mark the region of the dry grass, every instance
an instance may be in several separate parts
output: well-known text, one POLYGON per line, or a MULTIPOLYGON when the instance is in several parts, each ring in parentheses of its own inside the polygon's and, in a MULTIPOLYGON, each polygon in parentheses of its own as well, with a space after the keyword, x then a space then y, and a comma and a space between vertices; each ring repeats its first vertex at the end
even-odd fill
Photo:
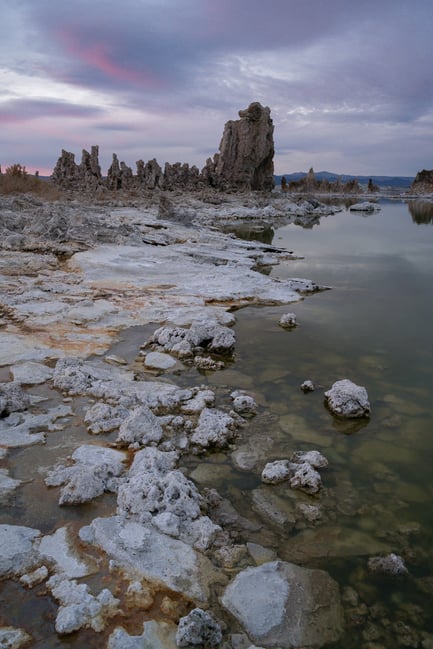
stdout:
POLYGON ((46 179, 42 179, 37 175, 28 174, 25 167, 17 163, 6 168, 5 173, 0 173, 0 194, 12 194, 31 193, 47 200, 58 200, 62 194, 46 179))

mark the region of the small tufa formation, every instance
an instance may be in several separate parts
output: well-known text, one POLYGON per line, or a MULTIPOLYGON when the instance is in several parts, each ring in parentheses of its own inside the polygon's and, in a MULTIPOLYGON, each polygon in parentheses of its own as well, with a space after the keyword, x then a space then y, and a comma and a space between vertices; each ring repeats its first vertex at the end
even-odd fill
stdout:
POLYGON ((102 188, 104 184, 99 163, 99 146, 92 146, 90 154, 87 150, 83 149, 81 162, 78 166, 75 162, 75 158, 74 154, 63 150, 61 155, 57 162, 50 180, 62 189, 77 191, 84 191, 94 193, 102 188))
POLYGON ((424 194, 427 193, 433 193, 433 170, 427 170, 423 170, 418 172, 410 188, 410 193, 424 194))
POLYGON ((357 178, 347 180, 344 184, 339 177, 334 183, 325 178, 321 180, 316 178, 313 168, 310 168, 308 173, 303 178, 289 182, 288 189, 290 192, 301 193, 333 193, 356 194, 363 193, 360 185, 357 178))
POLYGON ((125 162, 119 162, 117 155, 113 153, 113 160, 105 178, 102 176, 98 158, 99 146, 92 146, 90 152, 83 150, 81 163, 77 166, 74 154, 63 150, 50 178, 54 184, 65 190, 94 193, 102 190, 117 191, 142 190, 193 191, 205 189, 209 187, 224 190, 259 190, 270 191, 274 188, 273 169, 274 144, 273 139, 273 123, 270 117, 270 109, 255 101, 247 109, 239 111, 240 120, 226 122, 220 146, 220 152, 209 158, 201 172, 196 166, 178 162, 173 164, 166 162, 163 171, 155 158, 146 163, 142 160, 136 161, 137 170, 135 175, 125 162))
POLYGON ((371 408, 366 389, 362 386, 360 386, 347 379, 343 379, 334 383, 330 389, 324 394, 327 405, 333 414, 343 418, 358 418, 369 417, 371 412, 371 408))

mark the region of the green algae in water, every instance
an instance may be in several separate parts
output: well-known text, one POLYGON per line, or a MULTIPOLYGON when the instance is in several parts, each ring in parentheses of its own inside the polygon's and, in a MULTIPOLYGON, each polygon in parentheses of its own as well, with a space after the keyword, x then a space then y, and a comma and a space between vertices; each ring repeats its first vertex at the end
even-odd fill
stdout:
MULTIPOLYGON (((304 255, 306 259, 281 263, 271 273, 282 280, 291 277, 309 277, 319 284, 333 286, 333 290, 315 295, 289 307, 248 307, 237 312, 237 370, 254 379, 254 391, 279 418, 275 428, 275 441, 270 459, 289 457, 292 450, 317 448, 327 456, 331 466, 321 473, 324 487, 319 497, 311 500, 322 507, 322 520, 303 529, 299 524, 279 538, 270 516, 268 522, 279 557, 330 571, 343 588, 352 587, 358 595, 357 606, 345 605, 347 634, 338 648, 358 647, 373 641, 384 647, 429 645, 432 640, 433 581, 432 518, 433 405, 430 397, 433 387, 431 329, 433 306, 431 284, 433 276, 433 228, 413 222, 405 204, 383 204, 382 211, 367 217, 343 212, 323 220, 311 231, 292 225, 277 230, 274 243, 304 255), (348 378, 367 388, 372 406, 372 418, 358 422, 344 422, 333 417, 324 406, 323 392, 340 378, 348 378), (394 552, 404 557, 411 576, 398 580, 368 574, 367 563, 369 556, 394 552), (281 314, 295 311, 299 325, 293 331, 284 331, 277 325, 281 314), (313 393, 303 394, 299 385, 308 378, 318 386, 313 393), (417 533, 402 533, 405 523, 411 528, 411 521, 417 533)), ((274 492, 284 499, 284 486, 274 492)))

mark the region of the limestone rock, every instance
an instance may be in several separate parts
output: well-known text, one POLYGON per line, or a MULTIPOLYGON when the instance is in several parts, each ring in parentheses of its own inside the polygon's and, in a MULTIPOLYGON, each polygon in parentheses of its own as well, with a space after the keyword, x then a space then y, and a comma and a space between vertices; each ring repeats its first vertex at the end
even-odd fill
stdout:
POLYGON ((24 391, 18 383, 14 382, 8 383, 0 383, 0 417, 4 417, 14 412, 24 411, 29 407, 30 403, 29 395, 24 391))
POLYGON ((176 360, 168 354, 160 352, 150 352, 146 354, 144 362, 146 367, 151 369, 164 370, 170 369, 176 365, 176 360))
POLYGON ((278 460, 271 462, 267 463, 262 472, 261 477, 262 482, 269 484, 277 484, 283 481, 288 480, 293 473, 290 462, 287 460, 278 460))
POLYGON ((128 417, 124 420, 120 426, 119 433, 116 442, 123 445, 138 444, 142 446, 152 443, 157 443, 161 440, 163 433, 161 425, 157 418, 147 406, 143 405, 132 410, 128 417))
POLYGON ((137 577, 161 584, 191 599, 200 605, 206 604, 210 594, 210 584, 216 580, 217 576, 211 563, 203 554, 195 551, 189 544, 161 533, 151 526, 117 516, 94 519, 90 525, 80 530, 80 538, 85 542, 92 543, 103 550, 123 569, 137 577))
MULTIPOLYGON (((269 108, 261 106, 259 102, 253 102, 247 109, 239 111, 239 120, 226 122, 215 169, 215 174, 218 184, 223 187, 233 187, 239 189, 264 190, 269 191, 274 187, 273 172, 273 159, 274 151, 273 132, 274 128, 269 108)), ((213 173, 209 170, 208 174, 213 173)))
POLYGON ((102 631, 108 619, 119 613, 119 600, 114 597, 108 589, 103 589, 96 597, 91 594, 86 584, 79 584, 74 580, 69 580, 63 575, 54 575, 47 583, 54 597, 60 604, 57 614, 55 625, 56 632, 60 635, 67 635, 82 628, 90 628, 97 632, 102 631))
POLYGON ((386 556, 371 557, 368 561, 368 568, 371 573, 381 574, 395 576, 400 576, 407 575, 408 571, 402 558, 398 555, 392 553, 386 556))
POLYGON ((331 389, 325 392, 325 398, 330 409, 333 413, 341 417, 348 418, 354 418, 369 417, 371 410, 367 392, 365 388, 354 383, 347 379, 343 379, 336 382, 332 385, 331 389))
POLYGON ((68 152, 62 148, 61 155, 56 164, 51 177, 52 182, 63 189, 77 189, 79 184, 79 168, 75 161, 75 157, 74 153, 68 152))
POLYGON ((79 167, 79 174, 81 186, 83 190, 88 192, 93 193, 103 186, 103 183, 99 161, 99 147, 95 145, 91 147, 91 153, 84 149, 82 151, 82 158, 79 167))
POLYGON ((222 598, 222 603, 237 619, 253 642, 268 647, 280 647, 284 649, 307 648, 319 648, 340 638, 343 631, 343 616, 338 585, 327 573, 321 570, 309 570, 290 563, 275 561, 241 571, 226 589, 222 598))
POLYGON ((0 504, 3 504, 9 497, 22 483, 22 481, 14 479, 10 477, 8 469, 4 468, 0 468, 0 504))
POLYGON ((4 524, 0 524, 0 578, 9 577, 16 575, 20 575, 36 567, 38 560, 38 556, 37 552, 40 534, 39 530, 26 527, 4 524))
POLYGON ((410 192, 419 194, 426 193, 428 194, 433 193, 433 170, 425 170, 425 169, 418 172, 410 188, 410 192))
POLYGON ((243 416, 251 416, 256 414, 257 410, 257 404, 253 397, 245 394, 241 391, 235 391, 230 395, 233 400, 233 410, 237 413, 243 416))
POLYGON ((221 448, 227 445, 234 436, 236 428, 236 422, 231 416, 217 409, 205 408, 200 415, 198 424, 191 438, 191 443, 203 449, 213 446, 221 448))
POLYGON ((309 462, 304 462, 297 465, 291 465, 296 467, 294 470, 293 474, 289 479, 290 486, 295 489, 299 489, 309 494, 315 494, 320 490, 322 483, 320 474, 315 470, 309 462))
POLYGON ((112 431, 119 427, 124 420, 128 417, 129 411, 125 408, 121 406, 112 406, 103 402, 97 402, 87 410, 84 418, 84 422, 87 428, 89 433, 96 435, 103 433, 107 433, 112 431))
POLYGON ((119 477, 125 469, 124 464, 126 457, 123 452, 113 449, 90 445, 83 445, 75 450, 71 457, 75 464, 70 465, 58 465, 51 470, 44 481, 49 486, 63 486, 60 493, 59 505, 75 505, 89 502, 107 491, 116 491, 119 477))
POLYGON ((205 503, 194 483, 180 471, 173 468, 178 455, 173 452, 164 452, 149 446, 136 454, 127 478, 118 489, 118 513, 127 518, 144 523, 151 524, 161 532, 174 538, 178 538, 201 550, 206 550, 211 546, 221 528, 201 513, 205 503))
POLYGON ((320 489, 322 484, 320 475, 316 469, 326 467, 328 463, 327 459, 317 451, 310 451, 308 452, 297 452, 293 454, 291 461, 287 460, 278 460, 267 463, 262 472, 261 477, 263 483, 270 484, 277 484, 288 479, 291 488, 299 489, 309 494, 316 494, 320 489))
POLYGON ((308 462, 314 469, 325 468, 328 466, 328 461, 326 457, 322 455, 319 451, 315 450, 304 452, 295 452, 292 456, 291 461, 297 463, 303 463, 308 462))
POLYGON ((176 635, 176 643, 178 647, 185 647, 196 646, 217 647, 220 643, 222 639, 221 627, 211 614, 199 608, 194 608, 188 615, 183 617, 179 620, 178 629, 176 635))
POLYGON ((137 171, 137 185, 152 190, 162 186, 163 182, 163 173, 161 168, 155 158, 144 164, 143 160, 136 161, 137 171))
POLYGON ((113 631, 108 640, 107 649, 151 649, 176 649, 176 625, 165 622, 152 620, 144 622, 144 629, 142 634, 138 636, 129 635, 123 628, 119 627, 113 631))
POLYGON ((28 361, 11 367, 11 372, 15 381, 21 384, 34 385, 44 383, 53 376, 53 370, 45 365, 39 363, 28 361))
POLYGON ((31 642, 32 638, 22 629, 15 628, 11 627, 0 627, 0 647, 3 649, 19 649, 30 646, 29 643, 31 642))
POLYGON ((161 327, 154 332, 147 344, 155 346, 164 351, 174 354, 180 358, 187 358, 193 356, 195 347, 215 354, 230 355, 233 351, 235 343, 235 335, 232 329, 209 319, 193 324, 189 329, 181 327, 173 327, 165 326, 161 327))
POLYGON ((292 328, 296 327, 297 323, 296 318, 296 314, 292 313, 287 313, 282 315, 279 321, 279 325, 284 328, 292 328))
POLYGON ((378 211, 381 209, 379 205, 375 203, 368 201, 358 203, 354 204, 349 207, 349 211, 364 212, 372 213, 373 212, 378 211))

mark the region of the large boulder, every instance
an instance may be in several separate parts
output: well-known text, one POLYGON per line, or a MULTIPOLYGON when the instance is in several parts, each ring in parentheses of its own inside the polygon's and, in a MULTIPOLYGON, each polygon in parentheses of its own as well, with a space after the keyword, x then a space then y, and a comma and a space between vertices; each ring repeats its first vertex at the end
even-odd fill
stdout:
POLYGON ((239 111, 239 120, 234 121, 230 120, 226 123, 220 145, 220 152, 217 159, 214 173, 220 186, 239 189, 266 190, 272 190, 274 185, 273 172, 273 162, 274 150, 273 133, 274 129, 269 107, 264 107, 258 102, 253 102, 247 109, 239 111))
POLYGON ((331 389, 326 392, 324 396, 331 411, 337 416, 347 418, 356 418, 369 417, 371 410, 367 392, 365 388, 354 383, 347 379, 343 379, 336 382, 332 385, 331 389))
POLYGON ((253 642, 268 648, 278 647, 282 649, 309 648, 318 648, 338 640, 343 632, 343 616, 338 585, 325 571, 306 569, 293 564, 280 561, 272 561, 255 568, 249 568, 239 573, 226 589, 222 598, 222 603, 237 619, 253 642))
POLYGON ((433 193, 433 170, 426 170, 424 169, 418 172, 410 188, 410 192, 419 194, 428 193, 428 194, 433 193))

